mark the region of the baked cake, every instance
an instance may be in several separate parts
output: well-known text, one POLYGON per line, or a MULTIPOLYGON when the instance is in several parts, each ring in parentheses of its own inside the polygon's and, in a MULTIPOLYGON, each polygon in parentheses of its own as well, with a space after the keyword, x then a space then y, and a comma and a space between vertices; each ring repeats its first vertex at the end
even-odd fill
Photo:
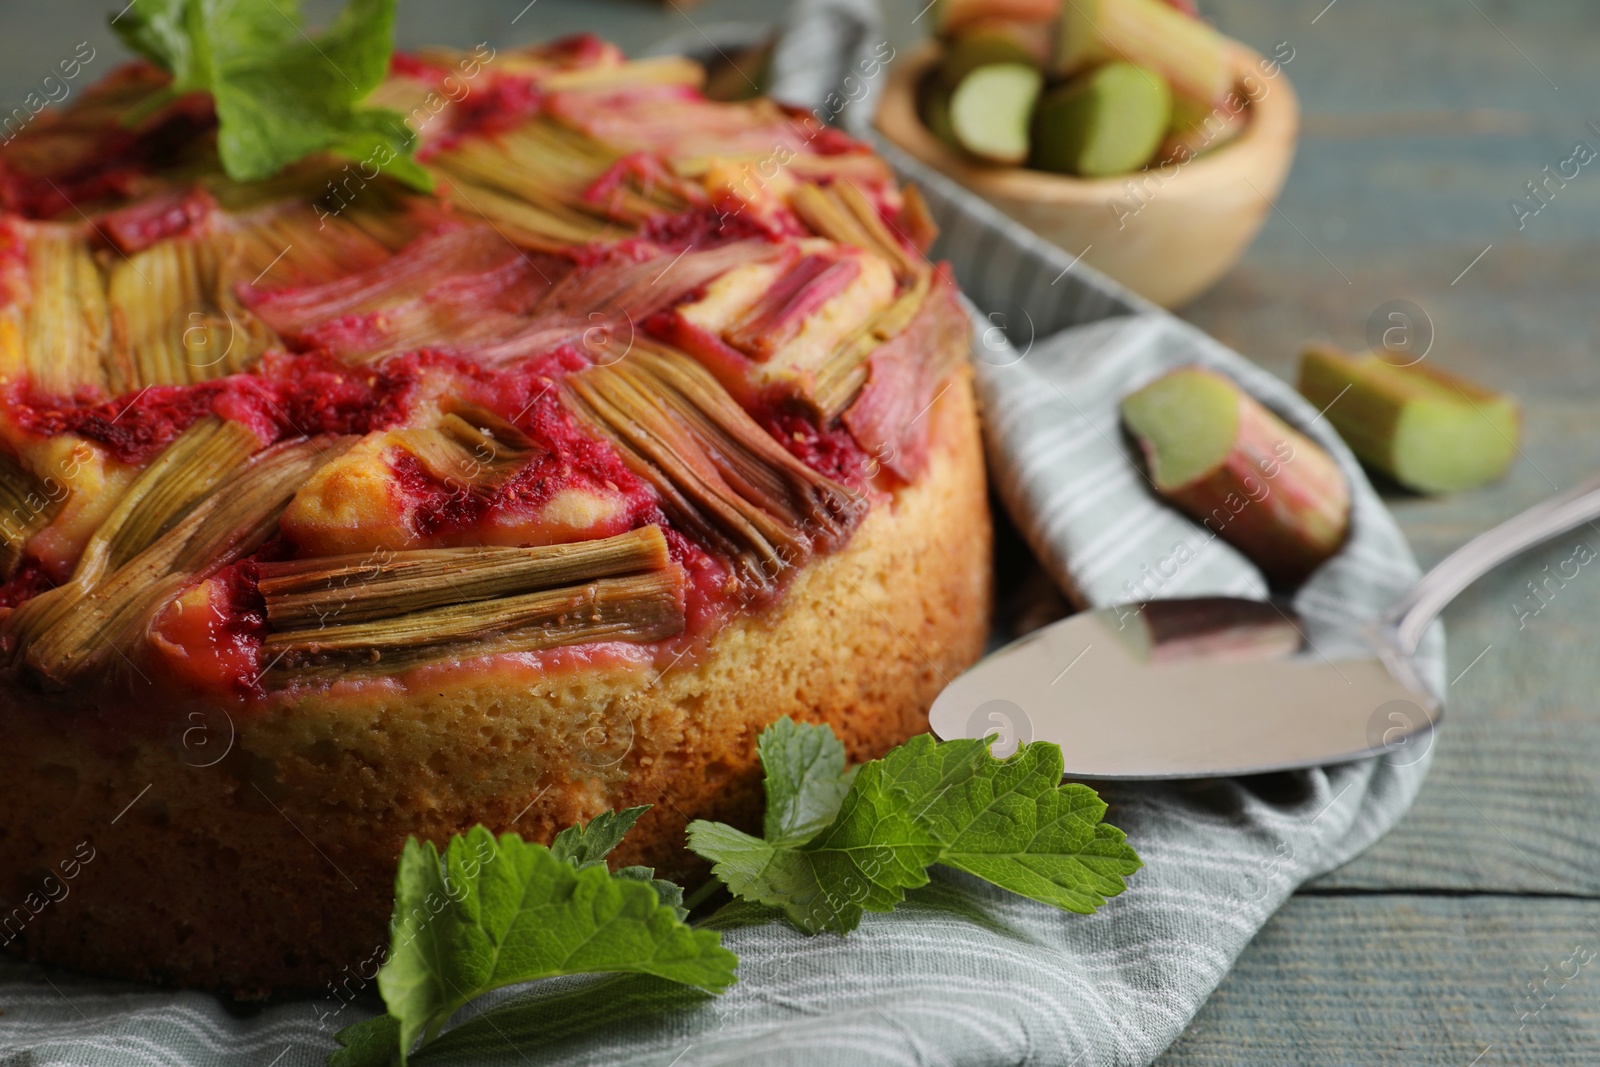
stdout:
POLYGON ((397 58, 373 101, 408 115, 436 192, 412 192, 364 163, 313 159, 258 184, 223 177, 209 99, 186 96, 142 114, 166 77, 148 65, 123 67, 60 114, 42 116, 0 151, 0 716, 0 936, 10 950, 50 964, 252 995, 318 988, 381 954, 400 846, 413 833, 439 842, 478 823, 538 840, 611 807, 653 805, 614 859, 695 878, 682 833, 690 818, 759 821, 758 731, 779 716, 829 723, 860 760, 922 732, 933 695, 978 656, 987 627, 989 533, 979 436, 965 360, 970 330, 947 272, 922 257, 933 230, 920 202, 868 149, 810 116, 763 100, 717 104, 700 93, 701 68, 681 58, 627 62, 613 47, 588 37, 521 52, 429 53, 397 58))

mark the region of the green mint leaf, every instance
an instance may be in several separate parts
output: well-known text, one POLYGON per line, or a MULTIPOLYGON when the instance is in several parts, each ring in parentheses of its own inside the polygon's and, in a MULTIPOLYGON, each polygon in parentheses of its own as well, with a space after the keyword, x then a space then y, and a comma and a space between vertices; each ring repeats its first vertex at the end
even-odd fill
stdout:
POLYGON ((765 774, 766 807, 764 825, 764 840, 773 845, 802 845, 834 821, 853 777, 845 772, 846 754, 843 746, 828 726, 799 724, 785 717, 773 723, 758 737, 758 752, 765 774))
POLYGON ((393 110, 380 108, 365 108, 355 112, 344 135, 329 146, 329 150, 342 157, 356 161, 359 167, 375 169, 418 190, 432 191, 434 187, 433 177, 411 156, 418 143, 416 135, 404 122, 403 116, 393 110))
POLYGON ((278 48, 299 36, 300 10, 299 0, 277 0, 273 3, 261 3, 254 0, 140 0, 112 20, 112 26, 128 46, 169 72, 173 77, 176 93, 209 89, 220 68, 249 54, 278 48))
POLYGON ((483 993, 510 984, 563 975, 614 972, 649 974, 719 993, 733 983, 737 957, 722 946, 716 932, 689 928, 649 882, 609 873, 603 866, 576 867, 544 846, 526 843, 512 833, 498 838, 481 826, 450 841, 442 857, 432 844, 408 840, 398 868, 390 953, 378 976, 378 987, 398 1024, 397 1041, 402 1063, 418 1036, 430 1041, 459 1007, 483 993))
MULTIPOLYGON (((1063 761, 1058 746, 1041 742, 1023 746, 1008 760, 990 755, 990 739, 939 742, 926 734, 859 768, 832 822, 800 844, 753 837, 724 824, 696 820, 688 829, 690 849, 713 862, 713 870, 735 896, 780 908, 795 925, 809 933, 831 930, 844 934, 858 927, 864 911, 888 912, 903 899, 904 891, 927 883, 926 868, 937 861, 962 869, 1019 894, 1070 911, 1089 913, 1125 888, 1124 878, 1142 865, 1121 831, 1100 822, 1107 807, 1087 785, 1061 783, 1063 761)), ((782 832, 800 822, 769 814, 768 828, 782 832)), ((774 726, 781 733, 773 752, 788 752, 793 730, 774 726)), ((791 769, 806 762, 799 759, 782 765, 791 769)), ((762 736, 763 766, 768 749, 762 736)))
POLYGON ((219 122, 218 153, 226 173, 237 181, 266 179, 301 158, 326 150, 423 189, 431 188, 431 178, 410 156, 417 139, 397 112, 357 106, 385 78, 392 49, 395 0, 350 0, 332 27, 314 40, 301 31, 299 4, 293 0, 141 0, 113 23, 126 44, 173 74, 173 86, 152 105, 186 92, 203 91, 212 95, 219 122))
POLYGON ((329 1054, 326 1060, 327 1067, 387 1067, 397 1055, 399 1044, 400 1022, 394 1016, 387 1013, 340 1030, 334 1035, 341 1047, 329 1054))

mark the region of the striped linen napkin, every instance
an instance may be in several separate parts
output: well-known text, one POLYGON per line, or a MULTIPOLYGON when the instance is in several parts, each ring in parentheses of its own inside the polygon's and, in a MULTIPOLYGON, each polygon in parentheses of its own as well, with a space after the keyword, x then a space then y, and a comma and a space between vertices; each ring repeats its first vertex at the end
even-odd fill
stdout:
MULTIPOLYGON (((867 915, 856 934, 807 938, 759 907, 731 904, 710 920, 741 960, 739 984, 717 998, 644 977, 558 980, 497 994, 467 1008, 422 1063, 500 1065, 596 1064, 647 1067, 887 1065, 1145 1065, 1176 1038, 1270 915, 1301 883, 1353 858, 1388 830, 1408 808, 1431 761, 1427 744, 1388 757, 1261 779, 1126 784, 1104 787, 1111 822, 1123 828, 1145 862, 1124 893, 1092 916, 1067 915, 944 868, 891 915, 867 915)), ((1131 295, 890 146, 879 146, 907 179, 919 184, 944 229, 935 254, 950 259, 974 309, 974 347, 994 488, 1043 567, 1080 606, 1103 606, 1143 595, 1264 594, 1263 578, 1238 554, 1153 498, 1126 453, 1116 414, 1119 398, 1167 368, 1197 362, 1225 373, 1335 455, 1354 489, 1350 544, 1303 587, 1294 602, 1319 650, 1336 657, 1343 632, 1391 604, 1419 573, 1403 538, 1345 446, 1294 391, 1201 332, 1131 295)), ((211 997, 43 971, 6 959, 0 967, 0 1065, 251 1064, 261 1067, 321 1065, 336 1031, 379 1007, 293 1001, 241 1017, 211 997)), ((802 0, 789 15, 775 64, 793 102, 815 101, 880 41, 871 4, 837 0, 802 0)), ((1443 688, 1443 636, 1436 626, 1418 658, 1423 678, 1443 688)), ((858 126, 870 109, 870 89, 851 96, 844 118, 858 126)))

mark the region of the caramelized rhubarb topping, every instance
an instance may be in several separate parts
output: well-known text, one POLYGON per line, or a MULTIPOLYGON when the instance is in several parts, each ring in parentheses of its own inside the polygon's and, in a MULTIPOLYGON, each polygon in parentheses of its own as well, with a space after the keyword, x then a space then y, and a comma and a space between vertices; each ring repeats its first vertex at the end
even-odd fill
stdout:
POLYGON ((672 563, 661 527, 653 525, 615 537, 544 548, 471 548, 426 550, 257 564, 258 584, 273 631, 263 642, 275 683, 331 671, 367 673, 405 669, 437 659, 463 660, 491 654, 532 651, 599 640, 656 641, 682 633, 686 620, 684 570, 672 563))
POLYGON ((468 489, 495 490, 507 483, 542 453, 543 449, 520 431, 487 411, 482 411, 481 420, 495 425, 495 430, 481 423, 477 425, 456 413, 445 414, 435 428, 400 431, 396 436, 402 448, 411 454, 428 475, 442 483, 468 489))
POLYGON ((82 390, 103 390, 107 383, 106 365, 111 351, 111 315, 104 278, 80 229, 71 226, 14 224, 13 233, 25 244, 28 296, 21 340, 28 382, 39 392, 66 396, 82 390))
POLYGON ((372 361, 388 355, 436 345, 471 351, 480 362, 499 363, 541 354, 566 342, 605 347, 619 333, 624 346, 635 324, 741 264, 772 258, 779 250, 764 240, 743 240, 669 257, 649 242, 628 243, 609 249, 583 250, 573 259, 524 254, 489 227, 470 226, 427 237, 375 268, 322 286, 249 294, 251 310, 288 339, 302 346, 323 348, 349 361, 372 361))
POLYGON ((422 238, 403 253, 367 270, 318 286, 248 294, 252 311, 287 339, 307 348, 322 348, 348 361, 369 361, 386 355, 438 345, 466 346, 514 333, 567 266, 561 262, 525 254, 487 227, 470 226, 422 238))
POLYGON ((685 575, 681 568, 675 567, 619 578, 602 578, 574 586, 465 603, 383 619, 268 634, 263 649, 270 663, 267 681, 277 684, 325 675, 342 678, 385 675, 438 660, 460 662, 487 656, 539 651, 562 646, 612 640, 640 643, 663 640, 681 633, 685 625, 685 575))
MULTIPOLYGON (((228 245, 226 288, 231 292, 245 288, 318 285, 378 266, 401 248, 439 224, 430 211, 410 212, 401 207, 416 202, 374 192, 371 199, 335 216, 313 204, 278 201, 241 211, 218 228, 228 245)), ((309 196, 318 192, 314 189, 297 191, 309 196)))
POLYGON ((696 187, 659 166, 640 165, 638 159, 540 117, 493 138, 471 138, 433 157, 428 163, 440 178, 441 191, 463 209, 498 225, 508 225, 533 248, 545 248, 588 242, 606 235, 625 236, 649 218, 681 211, 705 199, 696 187))
POLYGON ((613 366, 595 367, 569 376, 564 383, 570 406, 612 441, 634 472, 655 488, 669 517, 716 556, 731 560, 744 590, 757 599, 771 596, 788 573, 804 564, 818 547, 831 548, 844 541, 865 512, 866 502, 850 490, 806 466, 774 441, 703 368, 681 353, 638 345, 627 359, 613 366))
POLYGON ((914 248, 926 255, 939 235, 939 228, 924 197, 917 186, 907 183, 902 190, 902 206, 893 224, 894 231, 906 238, 914 248))
POLYGON ((23 556, 24 549, 30 537, 49 523, 65 499, 68 491, 59 480, 41 481, 24 470, 11 457, 0 452, 0 577, 8 579, 15 574, 23 556))
POLYGON ((201 186, 158 193, 150 198, 105 214, 95 222, 96 229, 110 241, 117 250, 127 256, 142 251, 161 241, 203 229, 217 208, 216 200, 201 186))
POLYGON ((602 318, 626 317, 637 322, 684 297, 736 267, 774 257, 780 251, 768 241, 743 240, 707 249, 688 249, 671 258, 646 245, 623 245, 589 257, 556 285, 536 310, 536 318, 546 323, 592 324, 602 318))
POLYGON ((545 547, 470 547, 325 557, 257 564, 258 588, 264 597, 269 621, 279 630, 305 629, 402 615, 446 605, 490 599, 647 570, 662 570, 671 562, 660 526, 652 525, 614 537, 545 547))
MULTIPOLYGON (((857 365, 866 357, 854 351, 875 336, 876 323, 895 321, 896 283, 888 263, 880 257, 818 238, 804 242, 809 251, 771 263, 751 264, 729 271, 707 286, 702 297, 646 324, 659 336, 695 355, 748 407, 758 398, 775 393, 795 397, 825 417, 835 417, 864 380, 864 372, 853 378, 836 364, 857 365), (831 410, 818 396, 818 388, 826 382, 836 397, 842 387, 850 391, 831 410)), ((922 280, 898 300, 910 299, 913 311, 927 287, 922 280)), ((897 317, 902 326, 910 313, 897 317)))
POLYGON ((857 395, 867 379, 867 361, 873 351, 906 329, 922 309, 935 275, 930 271, 921 272, 915 282, 832 354, 816 371, 810 397, 815 410, 825 421, 839 416, 857 395))
POLYGON ((929 411, 964 353, 969 328, 949 280, 920 257, 933 232, 920 198, 898 192, 885 162, 812 117, 760 99, 721 105, 701 95, 702 70, 684 59, 626 61, 615 48, 588 37, 530 50, 399 56, 371 102, 422 117, 420 162, 438 178, 437 196, 420 195, 330 157, 308 159, 263 182, 228 182, 216 161, 209 103, 185 96, 129 126, 127 116, 165 82, 148 67, 129 67, 0 147, 0 460, 0 647, 11 669, 44 690, 100 691, 138 676, 217 697, 585 643, 700 639, 736 612, 768 602, 813 555, 841 547, 862 519, 879 468, 913 479, 927 458, 929 411), (472 87, 441 112, 431 103, 453 72, 472 87))
POLYGON ((216 488, 234 476, 261 444, 253 432, 244 425, 212 416, 200 420, 183 433, 134 479, 89 539, 72 577, 91 587, 109 572, 117 570, 166 532, 216 488))
POLYGON ((904 480, 913 481, 925 468, 931 431, 929 412, 968 354, 972 326, 958 299, 956 286, 941 266, 934 274, 929 292, 903 330, 870 352, 866 384, 842 415, 842 421, 862 447, 904 480))
POLYGON ((224 481, 189 514, 125 564, 101 578, 88 574, 26 601, 0 625, 0 631, 21 660, 15 665, 44 689, 61 689, 84 679, 128 679, 141 652, 140 640, 157 614, 185 586, 250 553, 276 532, 278 516, 296 489, 314 469, 346 447, 342 440, 288 442, 263 452, 233 477, 224 481))
POLYGON ((819 255, 806 255, 772 284, 725 332, 725 340, 759 361, 768 359, 800 333, 807 319, 831 299, 845 290, 861 273, 860 264, 852 257, 837 258, 819 255))
POLYGON ((929 269, 927 262, 907 250, 908 240, 891 231, 878 209, 856 185, 848 180, 838 180, 825 187, 812 184, 799 184, 791 195, 791 206, 814 232, 837 242, 872 251, 893 263, 898 277, 904 285, 912 283, 919 274, 929 269))
POLYGON ((169 83, 167 76, 151 65, 140 63, 121 67, 101 82, 85 87, 68 109, 48 109, 8 139, 0 152, 0 201, 6 210, 31 219, 76 218, 162 188, 155 174, 165 169, 206 164, 211 151, 207 135, 217 125, 210 100, 201 94, 186 94, 136 122, 128 120, 169 83))
POLYGON ((237 372, 253 362, 277 337, 244 309, 230 286, 237 268, 234 237, 218 234, 166 240, 111 263, 107 288, 114 324, 114 350, 110 370, 110 390, 117 394, 136 392, 146 386, 195 383, 237 372))

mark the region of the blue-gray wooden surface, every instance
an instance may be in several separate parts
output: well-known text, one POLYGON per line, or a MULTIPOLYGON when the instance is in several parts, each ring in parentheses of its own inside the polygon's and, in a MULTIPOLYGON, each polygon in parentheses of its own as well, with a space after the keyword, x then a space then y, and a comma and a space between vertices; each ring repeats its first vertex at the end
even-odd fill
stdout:
MULTIPOLYGON (((1206 8, 1226 30, 1265 51, 1284 41, 1295 51, 1287 70, 1305 107, 1303 144, 1279 206, 1241 266, 1183 313, 1240 351, 1287 376, 1301 342, 1316 336, 1359 347, 1373 312, 1389 300, 1408 299, 1426 311, 1436 333, 1428 360, 1517 393, 1526 404, 1525 456, 1501 485, 1437 501, 1397 496, 1392 505, 1425 566, 1494 521, 1600 469, 1600 368, 1592 341, 1600 311, 1600 158, 1587 165, 1519 229, 1507 202, 1585 141, 1599 152, 1600 48, 1600 5, 1593 0, 1211 0, 1206 8)), ((1484 579, 1450 608, 1450 707, 1432 775, 1409 817, 1369 853, 1306 889, 1272 920, 1188 1031, 1160 1061, 1163 1066, 1421 1064, 1454 1067, 1600 1063, 1600 672, 1594 633, 1600 610, 1600 563, 1536 602, 1528 590, 1582 541, 1600 550, 1600 530, 1589 528, 1532 553, 1484 579)), ((685 12, 637 0, 413 0, 401 6, 401 43, 512 44, 590 28, 630 48, 720 21, 768 19, 782 0, 710 0, 685 12)), ((103 26, 109 0, 0 3, 0 101, 16 104, 81 40, 100 49, 88 72, 98 77, 118 54, 103 26)), ((921 0, 893 0, 890 39, 910 42, 921 0)))

